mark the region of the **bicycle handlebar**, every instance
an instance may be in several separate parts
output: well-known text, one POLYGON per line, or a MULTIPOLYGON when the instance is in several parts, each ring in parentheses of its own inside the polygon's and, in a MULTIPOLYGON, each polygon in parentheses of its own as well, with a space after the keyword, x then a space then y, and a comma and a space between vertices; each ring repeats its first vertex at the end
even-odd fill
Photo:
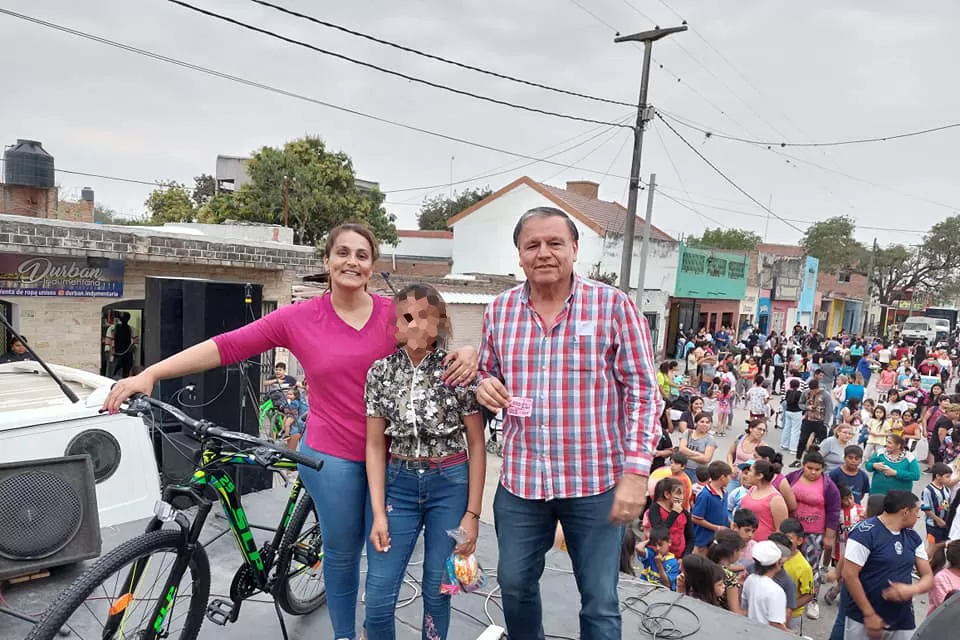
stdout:
POLYGON ((323 461, 303 454, 299 452, 280 447, 270 442, 240 432, 230 431, 217 426, 209 421, 194 419, 176 407, 164 402, 142 394, 136 394, 126 401, 126 408, 120 410, 128 415, 137 416, 149 412, 151 408, 155 407, 167 413, 199 435, 205 437, 212 437, 244 443, 268 449, 275 452, 292 461, 319 471, 323 465, 323 461))

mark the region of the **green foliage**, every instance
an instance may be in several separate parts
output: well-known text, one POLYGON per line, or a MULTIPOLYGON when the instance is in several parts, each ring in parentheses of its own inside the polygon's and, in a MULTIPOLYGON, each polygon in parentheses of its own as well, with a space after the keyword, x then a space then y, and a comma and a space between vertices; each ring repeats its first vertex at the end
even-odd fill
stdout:
POLYGON ((418 225, 421 230, 447 230, 447 220, 451 217, 470 207, 477 202, 491 195, 492 191, 489 186, 479 188, 467 189, 461 192, 454 192, 453 197, 439 195, 432 198, 425 198, 418 214, 418 225))
POLYGON ((93 213, 95 223, 108 224, 117 224, 117 213, 112 209, 100 204, 96 204, 93 213))
POLYGON ((210 224, 218 224, 227 220, 236 220, 240 218, 240 209, 239 204, 233 193, 229 192, 221 192, 206 200, 204 204, 198 208, 197 215, 198 222, 210 224))
POLYGON ((194 203, 198 209, 202 207, 217 194, 217 183, 214 176, 204 173, 194 178, 195 185, 191 195, 194 203))
POLYGON ((877 249, 874 260, 874 268, 871 279, 875 294, 881 305, 888 305, 898 299, 906 298, 908 290, 929 295, 935 299, 943 300, 960 286, 960 246, 956 240, 960 235, 960 215, 955 215, 940 222, 933 226, 918 246, 894 245, 877 249))
POLYGON ((612 272, 600 272, 600 263, 596 263, 593 267, 588 275, 589 278, 616 287, 619 279, 619 274, 612 272))
POLYGON ((174 181, 158 182, 159 187, 150 194, 145 203, 152 224, 161 224, 169 222, 192 222, 196 215, 196 209, 190 193, 183 184, 174 181))
POLYGON ((819 271, 826 273, 835 273, 840 270, 861 268, 865 264, 866 256, 866 248, 854 238, 855 224, 853 218, 838 216, 810 225, 801 240, 800 244, 806 254, 819 259, 819 271))
POLYGON ((733 228, 727 229, 718 228, 714 229, 706 228, 700 237, 690 237, 687 241, 688 245, 694 247, 727 250, 749 251, 755 249, 762 239, 759 235, 747 230, 733 228))

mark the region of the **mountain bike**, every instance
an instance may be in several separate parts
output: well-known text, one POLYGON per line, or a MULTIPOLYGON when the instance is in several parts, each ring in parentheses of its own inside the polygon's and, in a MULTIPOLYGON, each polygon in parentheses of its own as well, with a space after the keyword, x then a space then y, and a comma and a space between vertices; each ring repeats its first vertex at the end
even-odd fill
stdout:
POLYGON ((327 600, 322 578, 322 540, 312 501, 299 479, 295 480, 279 524, 271 540, 258 547, 250 524, 241 503, 241 494, 230 472, 244 465, 256 465, 280 472, 295 469, 297 463, 319 470, 323 461, 249 435, 225 430, 209 422, 195 420, 169 404, 141 395, 128 400, 122 412, 141 417, 157 409, 174 417, 202 440, 201 451, 193 476, 185 486, 167 486, 143 535, 127 541, 106 554, 63 591, 27 636, 27 640, 53 640, 64 627, 82 638, 156 640, 195 640, 205 618, 220 626, 236 622, 243 602, 261 593, 272 597, 284 640, 287 636, 282 611, 301 616, 319 609, 327 600), (229 599, 209 599, 211 576, 207 553, 198 539, 215 501, 221 503, 229 528, 206 544, 230 532, 236 538, 243 561, 230 584, 229 599), (305 593, 296 587, 303 581, 308 588, 305 593))

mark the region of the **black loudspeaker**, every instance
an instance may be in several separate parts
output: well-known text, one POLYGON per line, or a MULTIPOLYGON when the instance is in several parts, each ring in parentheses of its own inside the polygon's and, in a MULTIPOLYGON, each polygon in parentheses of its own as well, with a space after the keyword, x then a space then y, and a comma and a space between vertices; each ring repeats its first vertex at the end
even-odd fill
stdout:
POLYGON ((55 458, 0 464, 0 580, 33 573, 47 568, 71 564, 99 556, 102 549, 93 465, 88 455, 55 458))
MULTIPOLYGON (((222 333, 240 328, 259 318, 262 310, 262 285, 255 284, 192 279, 147 277, 146 282, 144 341, 144 353, 147 364, 152 364, 222 333)), ((258 405, 261 382, 260 354, 240 363, 159 383, 154 393, 156 397, 180 407, 193 418, 209 420, 227 429, 258 435, 258 405), (182 391, 192 384, 193 392, 182 391)), ((270 473, 250 467, 240 469, 238 485, 243 493, 269 488, 271 484, 270 473)), ((155 424, 167 435, 181 432, 180 425, 168 417, 155 416, 155 424)), ((155 437, 155 448, 161 469, 168 469, 165 453, 171 453, 169 443, 155 437)), ((177 455, 172 468, 184 462, 183 457, 177 455)))
MULTIPOLYGON (((200 442, 184 433, 171 433, 162 437, 162 481, 165 486, 171 484, 185 484, 189 481, 200 458, 201 448, 200 442)), ((243 494, 270 488, 272 484, 272 474, 257 467, 240 465, 229 468, 229 474, 243 494)), ((179 508, 185 508, 189 505, 175 505, 179 508)))

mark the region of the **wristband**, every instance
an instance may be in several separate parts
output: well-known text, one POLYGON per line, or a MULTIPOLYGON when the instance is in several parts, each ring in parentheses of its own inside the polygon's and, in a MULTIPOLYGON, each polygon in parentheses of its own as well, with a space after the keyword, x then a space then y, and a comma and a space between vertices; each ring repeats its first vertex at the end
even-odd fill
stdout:
POLYGON ((466 514, 472 515, 475 519, 479 520, 480 519, 480 515, 472 511, 468 510, 467 509, 466 514))

